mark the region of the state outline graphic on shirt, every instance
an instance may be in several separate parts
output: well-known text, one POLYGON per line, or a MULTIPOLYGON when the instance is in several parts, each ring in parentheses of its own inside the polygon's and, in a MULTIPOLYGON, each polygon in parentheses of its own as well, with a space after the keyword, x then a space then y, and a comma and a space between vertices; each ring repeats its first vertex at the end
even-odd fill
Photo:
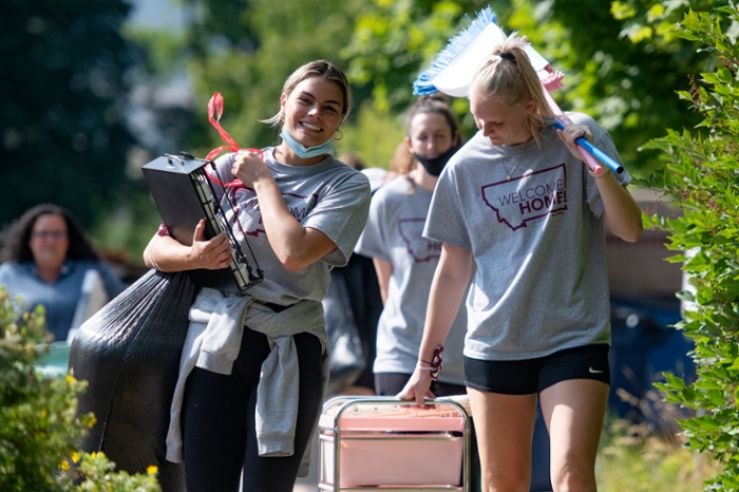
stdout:
POLYGON ((529 222, 542 219, 547 216, 564 213, 567 209, 566 168, 564 163, 548 168, 526 173, 508 180, 499 181, 481 186, 481 196, 486 205, 495 212, 498 221, 508 227, 513 231, 526 227, 529 222))
POLYGON ((423 238, 422 233, 426 218, 424 217, 416 217, 414 218, 399 218, 397 224, 399 233, 406 249, 416 263, 423 263, 440 259, 441 243, 439 242, 423 238), (425 251, 420 250, 425 249, 425 251))

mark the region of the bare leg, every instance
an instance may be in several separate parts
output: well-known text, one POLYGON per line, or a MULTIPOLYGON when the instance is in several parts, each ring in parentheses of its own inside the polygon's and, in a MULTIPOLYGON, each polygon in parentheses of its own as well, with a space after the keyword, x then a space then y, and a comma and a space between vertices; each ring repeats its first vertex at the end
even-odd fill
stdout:
POLYGON ((531 470, 531 447, 536 405, 536 395, 508 395, 486 392, 468 388, 479 451, 482 471, 482 491, 487 492, 528 492, 530 484, 531 470))
POLYGON ((550 436, 551 462, 551 479, 555 492, 593 492, 597 490, 595 475, 595 461, 604 418, 609 386, 599 381, 583 379, 574 379, 560 382, 549 387, 541 392, 541 406, 550 436))

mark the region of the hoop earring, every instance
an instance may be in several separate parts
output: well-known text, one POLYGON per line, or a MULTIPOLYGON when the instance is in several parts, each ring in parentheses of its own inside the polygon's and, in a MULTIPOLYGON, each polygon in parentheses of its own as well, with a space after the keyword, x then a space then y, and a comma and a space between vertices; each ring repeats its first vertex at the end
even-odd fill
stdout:
POLYGON ((343 132, 340 127, 335 131, 334 135, 334 139, 337 141, 338 141, 342 140, 343 136, 343 132))

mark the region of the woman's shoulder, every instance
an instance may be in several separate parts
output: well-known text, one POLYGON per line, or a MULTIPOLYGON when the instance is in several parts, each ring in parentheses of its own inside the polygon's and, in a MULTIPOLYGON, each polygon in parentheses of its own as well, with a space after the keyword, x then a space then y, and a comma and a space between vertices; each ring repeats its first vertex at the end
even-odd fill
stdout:
POLYGON ((403 175, 399 175, 386 182, 377 190, 373 199, 380 201, 384 201, 402 200, 415 191, 415 185, 410 177, 403 175))
POLYGON ((9 260, 4 262, 0 264, 0 275, 5 275, 26 270, 23 265, 23 264, 16 261, 9 260))
POLYGON ((21 263, 14 261, 7 261, 0 264, 0 286, 12 284, 21 278, 27 277, 31 275, 32 267, 30 263, 28 264, 21 263))
POLYGON ((326 159, 323 164, 325 167, 333 172, 343 176, 351 177, 357 179, 365 180, 369 183, 369 178, 365 174, 342 161, 330 154, 326 159))
POLYGON ((472 137, 462 144, 460 148, 451 157, 445 168, 456 166, 462 160, 467 160, 478 157, 482 155, 488 156, 490 154, 495 152, 495 150, 490 144, 489 140, 483 135, 481 131, 477 131, 472 137))
POLYGON ((472 140, 468 141, 450 157, 439 176, 439 181, 436 183, 447 183, 456 180, 472 171, 474 166, 484 154, 485 150, 472 140))
POLYGON ((572 123, 578 125, 585 125, 592 129, 596 129, 600 130, 602 128, 600 126, 594 118, 587 114, 579 112, 571 112, 569 111, 565 113, 572 123))
POLYGON ((97 273, 102 281, 109 296, 112 297, 118 294, 125 289, 126 285, 115 270, 114 265, 102 259, 81 259, 77 260, 72 260, 71 264, 77 273, 78 277, 84 281, 89 272, 93 271, 97 273))
POLYGON ((89 259, 81 259, 67 260, 66 264, 67 263, 70 265, 83 270, 94 269, 107 269, 107 266, 103 260, 97 259, 89 259))
POLYGON ((591 116, 583 113, 575 112, 567 112, 566 114, 574 124, 585 125, 589 128, 593 136, 593 141, 599 145, 604 141, 611 141, 612 139, 608 130, 604 128, 591 116))
POLYGON ((330 155, 324 163, 319 164, 325 173, 323 178, 321 178, 340 186, 358 187, 363 189, 366 188, 366 192, 370 194, 370 182, 368 177, 363 173, 353 168, 334 157, 330 155))

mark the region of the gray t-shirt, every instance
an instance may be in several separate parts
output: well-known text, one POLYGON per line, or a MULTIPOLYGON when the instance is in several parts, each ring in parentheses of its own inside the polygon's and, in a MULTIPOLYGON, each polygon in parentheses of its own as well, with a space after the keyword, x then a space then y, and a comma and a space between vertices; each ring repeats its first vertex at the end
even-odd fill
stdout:
MULTIPOLYGON (((232 201, 237 204, 238 218, 244 233, 238 226, 232 227, 238 240, 243 241, 244 234, 265 276, 264 281, 249 289, 249 295, 260 301, 286 305, 302 300, 321 301, 326 293, 332 267, 346 265, 366 221, 371 194, 367 177, 332 157, 328 157, 317 164, 306 166, 294 166, 278 162, 274 157, 273 148, 265 149, 265 161, 273 176, 292 215, 305 227, 310 227, 321 231, 338 247, 318 261, 299 272, 290 272, 284 269, 270 246, 263 225, 256 193, 251 188, 241 188, 229 193, 232 201)), ((228 154, 218 159, 217 164, 220 175, 227 182, 233 179, 231 170, 235 154, 228 154)), ((233 223, 231 209, 224 196, 220 199, 229 221, 233 223)))
MULTIPOLYGON (((411 374, 415 368, 422 336, 430 287, 441 252, 441 243, 426 239, 421 235, 432 197, 431 192, 415 185, 407 177, 399 177, 379 189, 373 197, 366 227, 357 246, 357 253, 384 260, 392 264, 393 270, 389 282, 386 302, 379 320, 377 338, 377 354, 373 369, 375 373, 391 372, 411 374)), ((443 355, 443 368, 439 377, 441 381, 454 384, 464 384, 464 375, 462 351, 466 326, 465 311, 462 307, 450 331, 443 355)))
MULTIPOLYGON (((609 303, 602 202, 595 183, 583 163, 575 159, 558 137, 554 128, 548 126, 542 131, 540 148, 533 140, 517 146, 495 146, 479 132, 452 158, 442 173, 434 194, 423 236, 472 251, 476 266, 467 300, 468 332, 464 352, 467 357, 486 360, 515 360, 545 356, 559 350, 595 343, 610 343, 609 303), (506 177, 515 168, 509 181, 506 177)), ((594 137, 594 144, 615 159, 620 159, 609 135, 586 115, 572 113, 570 118, 576 123, 588 125, 594 137)), ((615 176, 624 184, 630 183, 630 176, 626 172, 615 176)))

